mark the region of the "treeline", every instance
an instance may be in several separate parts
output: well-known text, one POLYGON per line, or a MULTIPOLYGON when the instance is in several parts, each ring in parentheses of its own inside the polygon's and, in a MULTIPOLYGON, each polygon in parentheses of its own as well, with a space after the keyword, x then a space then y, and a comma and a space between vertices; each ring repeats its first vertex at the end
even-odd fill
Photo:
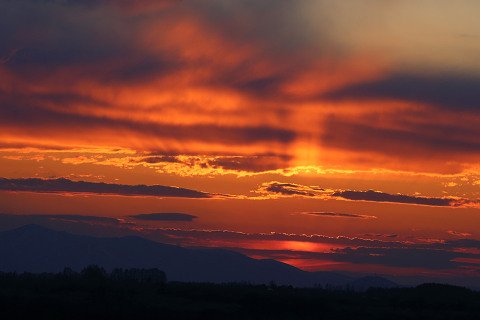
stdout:
POLYGON ((480 294, 465 288, 435 284, 427 284, 412 288, 372 289, 362 292, 316 288, 298 288, 274 285, 178 283, 166 282, 165 274, 157 269, 116 269, 109 273, 97 266, 90 266, 77 273, 68 268, 59 274, 0 273, 0 319, 204 319, 394 319, 480 319, 480 294))
POLYGON ((96 265, 90 265, 78 272, 75 271, 68 267, 59 273, 30 273, 0 272, 0 279, 4 281, 13 280, 13 281, 20 280, 70 280, 93 281, 101 281, 110 280, 119 282, 124 281, 133 281, 141 283, 154 283, 161 284, 167 282, 167 278, 165 273, 157 268, 145 269, 132 268, 128 269, 116 268, 109 273, 103 268, 96 265))

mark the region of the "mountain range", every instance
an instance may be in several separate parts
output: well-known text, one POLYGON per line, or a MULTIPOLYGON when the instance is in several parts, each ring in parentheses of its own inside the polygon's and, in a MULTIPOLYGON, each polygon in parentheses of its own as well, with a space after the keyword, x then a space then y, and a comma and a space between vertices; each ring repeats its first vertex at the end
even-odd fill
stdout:
POLYGON ((74 234, 53 230, 37 225, 26 225, 16 229, 0 232, 0 269, 5 272, 59 272, 68 267, 78 271, 87 266, 94 264, 109 270, 116 268, 157 268, 165 272, 169 281, 223 283, 232 282, 245 282, 255 284, 265 284, 273 282, 280 285, 289 285, 301 287, 321 286, 350 287, 361 290, 371 287, 397 287, 395 283, 382 277, 372 276, 356 278, 332 272, 307 272, 275 260, 265 259, 254 259, 231 250, 206 248, 186 248, 157 242, 134 236, 104 238, 74 234))

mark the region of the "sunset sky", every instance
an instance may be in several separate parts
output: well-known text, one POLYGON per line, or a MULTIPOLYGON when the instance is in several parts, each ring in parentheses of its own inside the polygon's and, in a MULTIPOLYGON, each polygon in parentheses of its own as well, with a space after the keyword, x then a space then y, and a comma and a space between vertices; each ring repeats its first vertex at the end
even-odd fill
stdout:
POLYGON ((405 276, 480 277, 480 18, 479 0, 431 0, 409 1, 371 0, 163 0, 0 0, 0 213, 0 228, 5 229, 27 223, 39 223, 60 229, 99 235, 139 234, 158 241, 186 246, 226 247, 257 258, 273 258, 307 270, 334 270, 405 276))

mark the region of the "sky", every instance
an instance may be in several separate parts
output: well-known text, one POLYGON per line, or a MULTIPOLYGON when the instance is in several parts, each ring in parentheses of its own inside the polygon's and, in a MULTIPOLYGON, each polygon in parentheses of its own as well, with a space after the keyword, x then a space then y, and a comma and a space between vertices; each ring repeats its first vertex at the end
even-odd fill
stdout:
POLYGON ((329 270, 403 276, 421 275, 443 279, 480 277, 480 33, 480 2, 473 0, 365 1, 289 0, 137 0, 0 0, 0 228, 6 229, 26 223, 40 223, 67 230, 107 236, 135 233, 158 241, 186 246, 224 247, 258 258, 273 258, 309 271, 329 270))

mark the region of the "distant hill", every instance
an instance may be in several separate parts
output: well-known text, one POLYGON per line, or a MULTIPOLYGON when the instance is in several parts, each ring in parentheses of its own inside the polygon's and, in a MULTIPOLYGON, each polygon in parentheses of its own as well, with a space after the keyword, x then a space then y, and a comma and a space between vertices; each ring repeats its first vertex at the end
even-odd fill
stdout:
POLYGON ((286 264, 273 260, 262 260, 254 259, 233 251, 221 249, 192 249, 159 243, 139 237, 104 238, 72 234, 49 229, 36 225, 26 225, 17 229, 0 232, 0 271, 31 272, 58 272, 68 267, 78 271, 88 265, 95 264, 110 270, 117 268, 157 268, 165 272, 169 281, 222 283, 227 282, 246 282, 254 284, 260 284, 274 282, 280 285, 290 285, 304 287, 319 285, 348 286, 361 290, 371 287, 391 287, 396 285, 386 279, 378 277, 371 277, 356 279, 332 272, 307 272, 286 264))

